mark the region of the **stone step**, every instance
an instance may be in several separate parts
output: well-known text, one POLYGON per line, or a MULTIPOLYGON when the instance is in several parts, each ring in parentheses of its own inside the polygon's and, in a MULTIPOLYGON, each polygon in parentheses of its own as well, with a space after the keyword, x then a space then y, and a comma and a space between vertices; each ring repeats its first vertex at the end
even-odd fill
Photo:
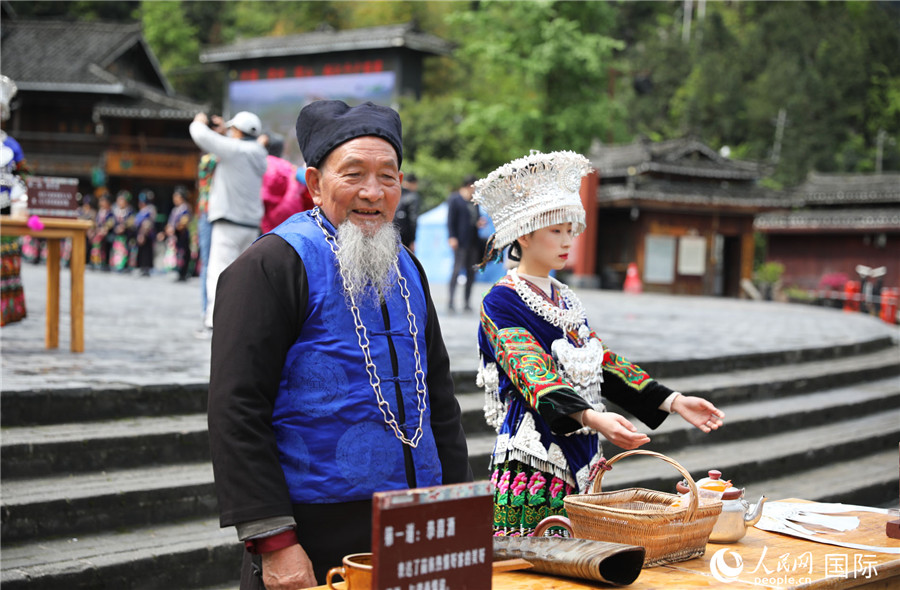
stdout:
POLYGON ((900 376, 900 347, 895 345, 878 351, 849 357, 758 369, 735 371, 726 373, 669 379, 664 382, 673 389, 707 398, 717 404, 721 404, 780 397, 816 391, 820 389, 852 384, 869 380, 900 376))
MULTIPOLYGON (((664 454, 678 462, 696 479, 705 477, 709 469, 718 469, 728 478, 748 489, 760 482, 795 477, 803 481, 806 469, 828 466, 838 471, 852 470, 856 462, 875 455, 888 451, 893 458, 883 464, 881 477, 859 477, 851 471, 854 489, 875 488, 865 493, 876 496, 897 495, 897 442, 900 438, 900 408, 893 407, 878 413, 816 426, 723 442, 716 437, 726 430, 705 435, 701 443, 667 450, 654 439, 642 448, 664 454)), ((673 467, 658 459, 642 457, 627 457, 603 478, 605 489, 640 487, 670 492, 680 477, 673 467)), ((493 436, 479 436, 469 441, 470 460, 476 479, 488 477, 489 456, 493 446, 493 436)), ((831 492, 823 490, 814 498, 792 492, 788 486, 778 486, 786 496, 814 499, 831 492)), ((622 451, 608 444, 604 444, 604 455, 609 459, 622 451)))
POLYGON ((755 502, 760 496, 765 495, 771 499, 799 498, 823 502, 836 502, 872 506, 891 507, 896 508, 898 504, 897 479, 898 467, 898 447, 894 445, 886 450, 855 458, 840 465, 829 464, 805 470, 801 473, 755 482, 745 487, 745 497, 755 502), (847 476, 847 470, 852 471, 852 477, 847 476), (893 482, 886 487, 885 481, 893 482))
POLYGON ((2 495, 2 545, 20 540, 82 535, 98 531, 170 522, 193 517, 215 515, 217 506, 211 464, 205 462, 94 473, 70 476, 62 475, 42 478, 1 481, 0 488, 2 495))
MULTIPOLYGON (((671 388, 686 394, 697 395, 710 400, 719 407, 752 400, 778 399, 835 387, 873 380, 892 379, 900 389, 900 348, 895 346, 878 351, 835 360, 815 361, 789 366, 777 366, 764 369, 742 370, 691 377, 678 377, 661 381, 671 388)), ((483 417, 484 393, 480 392, 457 394, 463 414, 463 425, 466 433, 472 435, 492 432, 483 417)), ((628 415, 624 411, 610 404, 610 410, 628 415)))
POLYGON ((206 415, 201 413, 183 415, 152 417, 138 417, 113 420, 17 427, 0 429, 2 440, 2 471, 4 480, 26 477, 38 477, 56 474, 67 474, 106 470, 126 469, 139 465, 145 466, 178 463, 208 461, 210 457, 206 415))
MULTIPOLYGON (((103 519, 127 518, 133 505, 142 505, 143 522, 152 522, 153 515, 163 513, 173 517, 192 513, 201 504, 211 511, 215 504, 211 475, 206 459, 207 439, 203 414, 162 418, 145 418, 98 423, 4 429, 3 533, 5 540, 96 530, 105 525, 103 519), (146 456, 177 464, 153 470, 149 461, 127 461, 132 448, 146 448, 146 456), (51 465, 56 476, 21 479, 9 477, 10 472, 39 471, 38 467, 51 465), (112 458, 106 472, 72 475, 75 466, 100 465, 112 458), (185 461, 196 461, 195 456, 178 456, 187 439, 193 455, 202 454, 199 462, 185 466, 185 461), (27 454, 33 465, 26 470, 27 461, 15 459, 27 454), (134 464, 145 465, 142 469, 123 469, 134 464), (122 470, 112 469, 117 460, 122 470)), ((715 445, 810 427, 900 407, 900 380, 889 378, 807 395, 726 406, 727 427, 706 436, 675 416, 655 431, 650 431, 652 448, 671 455, 687 445, 715 445)), ((476 474, 486 473, 494 438, 492 434, 469 436, 470 461, 476 474)), ((607 457, 619 451, 607 443, 607 457)), ((460 404, 475 403, 474 395, 460 404)))
MULTIPOLYGON (((900 378, 891 377, 805 394, 773 399, 764 399, 718 406, 726 413, 725 426, 714 433, 717 442, 746 440, 761 436, 799 430, 810 427, 832 424, 842 420, 876 414, 888 409, 900 409, 900 378)), ((690 444, 703 444, 707 436, 677 416, 671 416, 654 431, 645 430, 654 445, 671 451, 690 444)))
MULTIPOLYGON (((208 383, 192 383, 92 388, 88 387, 68 389, 4 391, 4 410, 0 416, 0 426, 5 427, 110 420, 140 416, 160 416, 205 412, 208 392, 208 383)), ((759 374, 759 368, 768 373, 777 367, 787 370, 799 364, 821 362, 825 363, 863 356, 878 352, 893 351, 895 365, 898 353, 897 345, 888 337, 879 337, 866 341, 834 346, 699 359, 639 363, 653 375, 668 383, 678 375, 703 375, 694 380, 703 382, 710 375, 743 371, 759 374)), ((454 371, 452 375, 458 393, 462 395, 476 392, 474 367, 469 371, 454 371)))
MULTIPOLYGON (((889 336, 880 336, 869 339, 820 347, 810 347, 787 349, 710 358, 688 358, 677 360, 641 362, 637 359, 633 359, 651 374, 663 379, 670 379, 676 377, 702 375, 757 369, 762 369, 779 366, 794 366, 800 364, 819 361, 838 360, 897 347, 897 342, 889 336)), ((615 343, 610 343, 611 348, 615 351, 615 343)))
MULTIPOLYGON (((805 470, 829 466, 835 469, 840 466, 859 487, 869 487, 873 478, 863 479, 854 471, 855 461, 877 455, 885 462, 881 477, 876 478, 882 487, 895 495, 897 487, 897 467, 896 444, 900 437, 900 409, 890 409, 877 414, 810 428, 729 442, 719 443, 711 435, 707 444, 687 446, 670 453, 649 443, 647 449, 663 453, 676 461, 696 479, 704 478, 710 469, 719 469, 725 478, 752 489, 761 482, 786 478, 787 483, 779 488, 785 496, 812 499, 792 491, 788 478, 795 477, 799 481, 806 480, 805 470), (894 453, 890 461, 890 453, 882 455, 886 450, 894 453)), ((625 487, 643 487, 669 492, 680 478, 672 466, 657 459, 644 457, 629 457, 621 460, 603 479, 605 489, 617 489, 625 487)), ((829 490, 821 490, 816 496, 830 494, 829 490)), ((809 490, 804 486, 799 492, 809 490)))
MULTIPOLYGON (((133 418, 114 421, 8 428, 2 430, 2 471, 5 480, 54 474, 69 474, 103 470, 126 469, 135 465, 153 465, 207 461, 209 456, 205 414, 179 416, 133 418)), ((900 379, 891 377, 805 395, 724 406, 727 411, 727 427, 717 433, 718 440, 729 440, 828 422, 835 419, 857 416, 887 407, 900 407, 900 379)), ((673 416, 656 430, 648 432, 656 445, 668 450, 703 440, 703 434, 673 416)), ((482 414, 483 394, 467 394, 459 397, 465 431, 471 440, 480 434, 494 435, 482 414)))
POLYGON ((242 548, 232 528, 220 529, 216 519, 198 519, 177 523, 124 530, 118 527, 111 527, 108 532, 65 538, 4 545, 0 585, 6 590, 73 590, 107 588, 122 590, 167 590, 175 588, 200 588, 213 586, 237 589, 242 548))
POLYGON ((120 388, 87 388, 11 391, 3 391, 4 406, 0 421, 0 426, 6 427, 111 420, 139 416, 164 416, 176 414, 205 413, 207 405, 208 383, 186 385, 178 384, 148 385, 144 386, 124 385, 120 388))

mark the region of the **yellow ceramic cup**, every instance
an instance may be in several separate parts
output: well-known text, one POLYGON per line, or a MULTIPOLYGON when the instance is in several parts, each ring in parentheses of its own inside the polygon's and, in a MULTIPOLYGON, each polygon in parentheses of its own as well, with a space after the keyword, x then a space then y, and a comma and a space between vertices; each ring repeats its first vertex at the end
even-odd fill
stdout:
POLYGON ((342 561, 344 566, 331 568, 327 574, 326 581, 328 588, 335 589, 332 579, 336 576, 341 576, 345 581, 344 589, 349 590, 371 590, 372 584, 372 553, 359 553, 345 556, 342 561))

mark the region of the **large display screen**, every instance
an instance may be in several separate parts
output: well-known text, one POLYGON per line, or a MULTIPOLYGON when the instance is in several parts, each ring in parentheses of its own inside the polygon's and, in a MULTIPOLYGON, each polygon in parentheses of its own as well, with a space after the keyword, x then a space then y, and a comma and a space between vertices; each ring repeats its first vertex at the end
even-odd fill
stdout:
POLYGON ((250 80, 230 81, 228 93, 230 115, 245 110, 256 114, 262 119, 264 132, 276 133, 284 136, 284 158, 299 166, 303 163, 296 140, 295 126, 298 114, 302 107, 311 102, 323 99, 338 99, 352 105, 367 101, 389 106, 394 95, 396 75, 390 70, 381 72, 250 80))

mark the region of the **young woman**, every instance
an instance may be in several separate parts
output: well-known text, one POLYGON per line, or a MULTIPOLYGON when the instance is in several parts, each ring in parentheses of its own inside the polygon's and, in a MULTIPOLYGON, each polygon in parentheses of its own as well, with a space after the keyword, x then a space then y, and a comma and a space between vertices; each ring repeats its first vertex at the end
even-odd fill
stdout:
POLYGON ((166 242, 166 270, 177 270, 179 283, 187 280, 189 272, 190 257, 190 231, 189 226, 191 218, 191 211, 187 199, 187 188, 178 185, 173 192, 173 208, 170 212, 167 224, 164 231, 158 234, 158 240, 166 242))
POLYGON ((109 270, 109 265, 111 242, 108 238, 110 232, 116 223, 111 207, 111 198, 108 193, 104 192, 98 196, 98 207, 94 221, 94 225, 88 233, 90 240, 90 262, 91 268, 105 270, 109 270))
POLYGON ((125 272, 130 270, 129 264, 129 257, 131 249, 134 230, 134 210, 131 206, 131 195, 129 191, 123 190, 117 194, 115 204, 112 208, 113 220, 113 226, 106 238, 110 241, 109 260, 109 266, 111 270, 118 272, 125 272))
POLYGON ((608 350, 587 324, 584 308, 573 292, 549 275, 565 266, 574 237, 584 229, 585 215, 579 196, 581 178, 591 170, 585 157, 572 152, 556 152, 547 154, 535 153, 508 163, 475 184, 475 201, 486 209, 496 228, 487 259, 502 257, 505 249, 518 266, 493 285, 483 300, 479 336, 481 363, 478 380, 486 392, 485 419, 499 431, 491 462, 494 497, 494 530, 496 535, 530 535, 539 521, 550 515, 565 514, 563 498, 570 493, 584 493, 599 469, 604 467, 599 435, 624 449, 635 449, 651 440, 622 415, 605 411, 601 396, 621 406, 651 428, 655 428, 673 412, 706 433, 721 426, 724 414, 708 401, 674 391, 656 381, 636 365, 608 350))

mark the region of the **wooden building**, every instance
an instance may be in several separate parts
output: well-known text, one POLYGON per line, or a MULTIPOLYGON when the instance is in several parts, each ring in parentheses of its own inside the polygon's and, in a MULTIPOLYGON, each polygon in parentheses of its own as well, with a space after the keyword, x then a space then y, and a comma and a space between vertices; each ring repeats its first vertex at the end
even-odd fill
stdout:
POLYGON ((199 153, 189 135, 188 126, 195 113, 208 108, 175 93, 162 73, 155 57, 144 39, 140 23, 77 22, 45 20, 20 20, 6 17, 2 24, 2 69, 18 86, 17 106, 5 128, 22 146, 34 175, 72 177, 79 179, 79 190, 86 195, 104 186, 113 193, 125 188, 135 194, 146 187, 155 191, 159 205, 164 209, 174 187, 179 184, 194 188, 199 153))
POLYGON ((585 199, 590 223, 576 263, 574 279, 583 284, 599 284, 602 288, 621 289, 629 265, 635 264, 645 292, 737 297, 741 295, 741 280, 752 278, 754 254, 753 219, 759 213, 780 206, 779 196, 757 184, 766 171, 755 163, 728 159, 693 137, 659 142, 640 140, 627 145, 594 147, 588 156, 597 174, 584 183, 596 198, 585 199))
POLYGON ((862 264, 874 268, 885 266, 888 273, 883 277, 884 287, 900 287, 900 173, 866 174, 833 174, 811 173, 803 184, 789 192, 789 209, 765 213, 757 217, 754 228, 766 236, 766 259, 784 264, 783 286, 816 289, 824 275, 842 273, 850 279, 857 280, 856 265, 862 264))
POLYGON ((265 128, 285 137, 285 158, 299 164, 302 160, 296 142, 295 123, 300 109, 309 102, 320 99, 339 99, 354 105, 367 100, 396 108, 400 97, 407 96, 419 98, 421 94, 424 58, 431 56, 449 55, 454 45, 431 34, 419 32, 413 23, 337 31, 329 29, 287 36, 244 39, 228 45, 210 47, 201 51, 200 62, 220 65, 226 69, 224 111, 229 115, 241 110, 253 111, 260 117, 265 128))

